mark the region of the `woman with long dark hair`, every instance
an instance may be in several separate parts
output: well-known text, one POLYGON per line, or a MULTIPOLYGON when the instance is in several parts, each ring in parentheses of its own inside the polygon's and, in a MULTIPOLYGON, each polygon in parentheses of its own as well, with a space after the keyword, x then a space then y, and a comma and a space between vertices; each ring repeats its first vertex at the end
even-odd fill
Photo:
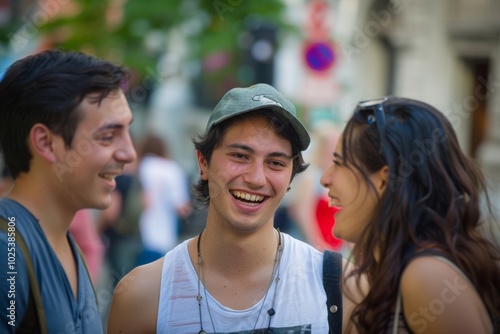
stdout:
POLYGON ((351 326, 364 333, 500 333, 500 249, 481 235, 479 228, 483 221, 481 205, 487 198, 484 179, 479 166, 462 152, 451 124, 443 114, 428 104, 410 99, 391 97, 359 103, 352 117, 348 122, 333 154, 333 164, 323 175, 320 183, 329 190, 330 204, 342 209, 336 215, 335 236, 354 243, 352 254, 357 269, 353 274, 361 280, 367 277, 370 288, 353 312, 351 326))

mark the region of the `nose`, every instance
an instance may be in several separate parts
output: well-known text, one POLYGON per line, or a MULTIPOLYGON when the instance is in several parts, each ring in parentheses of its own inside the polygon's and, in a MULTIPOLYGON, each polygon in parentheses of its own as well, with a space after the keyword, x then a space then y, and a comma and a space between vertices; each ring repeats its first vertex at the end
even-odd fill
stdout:
POLYGON ((136 160, 137 156, 137 154, 129 134, 128 133, 122 144, 120 148, 116 151, 115 156, 118 161, 125 163, 131 163, 136 160))
POLYGON ((328 168, 323 174, 320 180, 321 185, 326 188, 329 188, 331 183, 331 168, 328 168))
POLYGON ((249 168, 247 172, 244 176, 243 178, 245 182, 253 186, 254 187, 261 187, 265 185, 266 181, 265 168, 263 163, 255 162, 248 167, 249 168))

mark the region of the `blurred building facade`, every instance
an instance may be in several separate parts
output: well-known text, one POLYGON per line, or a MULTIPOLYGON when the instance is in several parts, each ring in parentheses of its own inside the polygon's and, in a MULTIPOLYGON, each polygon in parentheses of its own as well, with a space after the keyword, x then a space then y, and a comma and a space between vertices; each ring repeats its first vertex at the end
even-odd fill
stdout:
POLYGON ((314 128, 314 123, 328 118, 335 123, 342 125, 352 112, 357 101, 387 95, 395 95, 418 99, 429 103, 445 113, 453 124, 465 153, 477 159, 484 169, 486 174, 494 211, 500 212, 500 113, 500 0, 376 0, 300 1, 288 0, 290 20, 299 23, 305 33, 303 38, 286 41, 278 56, 277 65, 276 84, 290 96, 298 97, 300 105, 306 107, 304 117, 310 128, 314 128), (304 47, 312 38, 306 34, 312 23, 330 30, 329 36, 316 36, 316 40, 329 40, 333 46, 335 63, 332 67, 313 73, 307 61, 304 47), (314 13, 314 7, 327 8, 328 12, 314 13))

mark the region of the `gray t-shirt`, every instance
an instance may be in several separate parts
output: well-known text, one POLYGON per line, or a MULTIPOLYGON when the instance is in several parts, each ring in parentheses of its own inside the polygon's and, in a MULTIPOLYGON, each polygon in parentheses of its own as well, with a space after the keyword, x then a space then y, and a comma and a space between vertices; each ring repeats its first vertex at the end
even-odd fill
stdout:
POLYGON ((49 333, 79 333, 98 334, 103 332, 102 323, 91 282, 83 263, 79 255, 73 237, 68 232, 68 239, 72 247, 78 268, 78 295, 76 300, 64 270, 35 217, 25 208, 15 201, 5 198, 0 200, 0 216, 9 222, 9 235, 0 230, 0 310, 0 333, 15 333, 22 321, 27 309, 29 293, 29 282, 25 260, 18 246, 15 255, 11 246, 12 237, 21 234, 29 250, 40 289, 49 333))

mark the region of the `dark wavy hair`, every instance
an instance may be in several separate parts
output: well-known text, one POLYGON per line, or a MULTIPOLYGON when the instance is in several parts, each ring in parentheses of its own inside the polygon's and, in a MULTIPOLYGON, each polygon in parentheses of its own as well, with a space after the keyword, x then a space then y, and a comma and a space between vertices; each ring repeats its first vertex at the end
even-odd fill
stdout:
POLYGON ((375 186, 370 182, 369 175, 385 166, 389 168, 389 178, 386 190, 380 199, 374 215, 351 252, 358 268, 351 274, 359 277, 366 274, 371 288, 364 300, 355 307, 352 316, 353 323, 361 333, 381 333, 387 330, 396 302, 400 277, 406 261, 418 249, 435 249, 443 253, 462 270, 472 282, 485 304, 492 319, 500 319, 500 252, 497 246, 484 238, 478 229, 481 224, 481 204, 484 196, 488 202, 484 178, 479 166, 462 152, 452 126, 445 116, 430 105, 410 99, 393 97, 384 103, 386 125, 383 131, 383 145, 377 123, 373 122, 374 112, 358 109, 347 123, 342 140, 342 155, 349 168, 359 171, 374 192, 375 186))
POLYGON ((0 145, 3 151, 5 162, 14 178, 21 172, 28 172, 32 155, 27 144, 27 138, 33 125, 40 123, 45 125, 56 134, 61 135, 67 147, 71 147, 73 135, 82 116, 78 109, 79 105, 88 94, 98 93, 95 103, 100 103, 110 92, 123 86, 130 75, 122 66, 82 53, 76 52, 66 52, 58 50, 50 50, 29 56, 17 61, 10 66, 0 83, 0 145))
MULTIPOLYGON (((299 146, 298 136, 289 123, 289 122, 280 112, 270 112, 265 109, 261 109, 241 114, 228 119, 213 127, 205 134, 193 138, 195 149, 199 151, 206 158, 208 165, 210 163, 213 151, 219 146, 223 139, 225 134, 230 127, 236 123, 248 118, 258 116, 263 116, 268 120, 269 124, 278 135, 291 143, 293 160, 293 168, 290 183, 296 175, 306 170, 309 165, 305 163, 299 146)), ((209 205, 210 197, 208 186, 208 181, 200 179, 192 185, 192 192, 196 203, 201 207, 206 207, 209 205)))

